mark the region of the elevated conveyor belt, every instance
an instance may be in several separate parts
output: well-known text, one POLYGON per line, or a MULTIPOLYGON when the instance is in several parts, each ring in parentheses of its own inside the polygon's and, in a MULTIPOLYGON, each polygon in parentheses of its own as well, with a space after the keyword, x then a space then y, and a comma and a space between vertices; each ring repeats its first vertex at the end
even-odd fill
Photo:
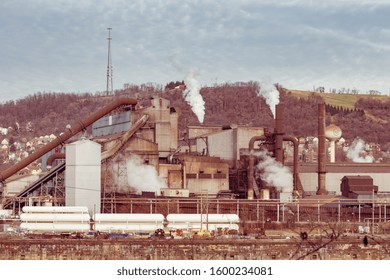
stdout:
MULTIPOLYGON (((15 196, 16 197, 26 197, 31 193, 35 191, 41 187, 43 185, 47 183, 51 180, 59 173, 63 172, 65 169, 65 163, 62 163, 56 166, 43 176, 39 178, 39 179, 28 186, 15 196)), ((5 209, 9 207, 12 203, 13 198, 8 198, 3 204, 3 208, 5 209)))
POLYGON ((110 150, 103 152, 101 157, 102 161, 105 161, 114 156, 119 152, 128 141, 147 121, 149 117, 149 116, 145 114, 122 136, 119 138, 117 142, 110 150))
POLYGON ((78 133, 84 130, 93 123, 104 116, 108 114, 112 111, 122 106, 131 105, 137 105, 137 100, 129 98, 119 98, 110 103, 106 106, 96 112, 89 117, 72 125, 71 128, 61 134, 55 139, 32 154, 9 168, 0 173, 0 182, 4 182, 8 178, 44 155, 58 146, 63 144, 69 139, 74 136, 78 133))
MULTIPOLYGON (((121 136, 116 144, 109 150, 102 153, 101 158, 101 162, 105 161, 116 155, 136 132, 147 122, 149 116, 145 114, 125 133, 121 136)), ((35 191, 48 182, 53 179, 56 175, 58 173, 65 171, 66 163, 61 163, 55 167, 39 179, 28 186, 14 197, 27 197, 31 193, 35 191)), ((6 208, 10 206, 12 202, 12 199, 9 199, 3 203, 3 208, 6 208)))

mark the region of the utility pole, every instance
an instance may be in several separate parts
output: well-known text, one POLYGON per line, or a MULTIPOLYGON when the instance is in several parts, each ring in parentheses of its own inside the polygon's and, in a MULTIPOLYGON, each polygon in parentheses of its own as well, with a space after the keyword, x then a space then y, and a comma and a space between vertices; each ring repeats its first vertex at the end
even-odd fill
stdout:
POLYGON ((204 230, 204 224, 206 227, 205 229, 208 233, 209 227, 208 225, 209 207, 208 190, 202 190, 201 193, 201 203, 200 201, 201 207, 201 230, 204 230))
POLYGON ((111 32, 112 28, 108 27, 110 28, 107 28, 108 32, 108 39, 107 37, 108 43, 108 52, 107 71, 107 75, 106 94, 107 96, 112 95, 113 95, 113 72, 111 56, 111 40, 112 40, 111 36, 111 32))

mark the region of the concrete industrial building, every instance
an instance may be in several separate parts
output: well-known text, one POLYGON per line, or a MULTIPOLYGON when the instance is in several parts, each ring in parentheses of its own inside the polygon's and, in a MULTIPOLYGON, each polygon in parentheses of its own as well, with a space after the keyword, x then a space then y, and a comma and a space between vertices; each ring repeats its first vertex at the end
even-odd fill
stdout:
POLYGON ((247 156, 249 153, 248 148, 248 144, 251 138, 255 136, 260 136, 264 135, 264 129, 257 127, 251 127, 235 125, 232 125, 216 127, 218 126, 189 126, 188 130, 189 140, 196 140, 192 150, 200 154, 219 157, 230 164, 228 165, 233 168, 238 168, 243 156, 247 156))

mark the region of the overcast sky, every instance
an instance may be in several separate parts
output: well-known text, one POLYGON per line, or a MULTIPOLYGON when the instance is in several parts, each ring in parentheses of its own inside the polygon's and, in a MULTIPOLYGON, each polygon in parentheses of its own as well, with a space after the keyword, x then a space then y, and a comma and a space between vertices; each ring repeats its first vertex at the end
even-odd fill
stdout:
POLYGON ((355 88, 364 93, 369 90, 378 90, 386 94, 390 93, 390 0, 326 0, 322 1, 288 0, 159 0, 112 0, 108 1, 88 0, 0 0, 0 102, 19 99, 37 92, 90 92, 105 91, 106 85, 108 27, 112 27, 112 60, 114 89, 121 89, 125 83, 138 84, 151 82, 164 85, 170 81, 183 80, 190 71, 197 71, 196 79, 204 86, 216 83, 266 80, 293 89, 311 90, 315 86, 324 86, 326 90, 330 88, 355 88))

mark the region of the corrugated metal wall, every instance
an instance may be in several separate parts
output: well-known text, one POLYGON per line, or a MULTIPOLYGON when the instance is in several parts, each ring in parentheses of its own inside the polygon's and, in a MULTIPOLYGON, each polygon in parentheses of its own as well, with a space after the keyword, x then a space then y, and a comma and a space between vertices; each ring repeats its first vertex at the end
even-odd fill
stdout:
POLYGON ((124 132, 130 129, 131 125, 131 115, 130 111, 126 111, 118 114, 106 116, 93 123, 92 127, 93 131, 93 136, 96 137, 106 135, 119 133, 124 132))

